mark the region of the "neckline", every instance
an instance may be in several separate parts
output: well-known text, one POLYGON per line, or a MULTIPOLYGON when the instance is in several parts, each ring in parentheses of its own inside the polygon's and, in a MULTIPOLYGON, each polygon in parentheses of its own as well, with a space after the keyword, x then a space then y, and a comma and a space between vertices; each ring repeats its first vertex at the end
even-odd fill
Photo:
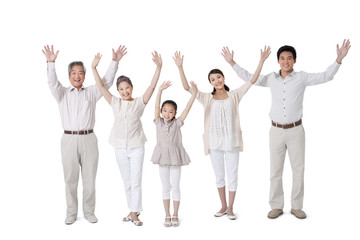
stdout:
POLYGON ((223 100, 213 98, 212 100, 217 101, 225 101, 230 99, 230 97, 225 98, 227 99, 221 99, 223 100))

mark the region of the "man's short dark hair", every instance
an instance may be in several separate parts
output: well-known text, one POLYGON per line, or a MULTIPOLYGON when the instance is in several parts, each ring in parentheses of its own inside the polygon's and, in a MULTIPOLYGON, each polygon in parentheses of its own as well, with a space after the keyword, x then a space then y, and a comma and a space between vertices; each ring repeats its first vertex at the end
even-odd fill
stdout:
POLYGON ((296 60, 296 51, 294 47, 286 45, 285 45, 281 47, 280 47, 277 53, 277 58, 279 61, 280 54, 283 52, 287 51, 292 53, 294 60, 296 60))
POLYGON ((75 62, 71 62, 68 66, 68 72, 70 77, 70 73, 72 68, 73 67, 77 65, 82 67, 84 72, 84 76, 86 73, 86 69, 83 63, 84 62, 78 61, 73 61, 75 62))

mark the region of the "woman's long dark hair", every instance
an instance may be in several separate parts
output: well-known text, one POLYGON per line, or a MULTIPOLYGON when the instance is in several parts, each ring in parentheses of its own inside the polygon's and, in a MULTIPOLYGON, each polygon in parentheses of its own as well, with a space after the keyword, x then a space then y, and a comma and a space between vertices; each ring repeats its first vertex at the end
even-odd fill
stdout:
MULTIPOLYGON (((210 75, 213 74, 219 74, 223 76, 224 78, 224 75, 222 71, 218 69, 212 69, 209 73, 208 75, 208 79, 211 84, 210 77, 210 75)), ((228 86, 224 84, 224 87, 226 91, 230 91, 229 87, 228 86)), ((211 94, 214 95, 216 91, 216 90, 214 87, 213 90, 211 94)))

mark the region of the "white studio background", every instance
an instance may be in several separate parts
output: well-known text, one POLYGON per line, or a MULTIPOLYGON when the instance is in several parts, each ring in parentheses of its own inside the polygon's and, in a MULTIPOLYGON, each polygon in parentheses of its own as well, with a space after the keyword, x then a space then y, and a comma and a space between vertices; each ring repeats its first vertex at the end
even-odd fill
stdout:
MULTIPOLYGON (((144 239, 149 237, 160 239, 210 238, 214 239, 235 237, 239 239, 329 239, 358 239, 360 188, 359 123, 360 85, 358 77, 360 36, 358 24, 360 20, 356 1, 295 1, 225 1, 74 1, 18 1, 2 2, 0 10, 1 29, 0 60, 1 71, 0 166, 0 239, 7 239, 144 239), (100 155, 97 179, 97 224, 90 224, 83 217, 80 203, 78 221, 69 227, 64 224, 66 209, 60 146, 62 131, 58 107, 47 85, 46 62, 41 50, 45 44, 53 44, 56 50, 60 50, 56 64, 58 78, 64 86, 68 86, 67 64, 75 60, 82 60, 88 69, 85 85, 95 84, 89 64, 97 52, 104 54, 98 69, 100 74, 104 74, 111 59, 111 49, 123 44, 128 48, 128 53, 120 62, 117 75, 128 75, 134 83, 134 96, 142 95, 151 80, 156 65, 151 61, 151 51, 156 50, 163 56, 163 67, 159 83, 170 79, 174 85, 163 93, 163 100, 170 98, 178 103, 180 111, 184 108, 190 95, 183 90, 177 68, 171 58, 177 49, 185 55, 184 67, 188 80, 194 80, 202 91, 212 91, 207 79, 208 72, 215 67, 223 70, 227 84, 232 89, 244 84, 220 55, 222 46, 228 46, 235 51, 235 62, 251 72, 255 71, 263 45, 272 46, 272 53, 262 70, 265 74, 279 69, 276 57, 276 49, 286 44, 295 46, 298 53, 295 71, 322 72, 336 59, 336 43, 341 44, 344 38, 349 38, 353 46, 334 80, 328 83, 308 88, 305 94, 303 122, 306 132, 305 210, 309 218, 300 221, 290 214, 291 168, 287 158, 284 171, 285 214, 276 220, 268 220, 269 164, 268 133, 270 126, 269 113, 271 98, 269 88, 252 87, 240 104, 241 119, 244 141, 244 152, 240 154, 239 183, 235 205, 236 221, 230 221, 226 218, 214 219, 213 215, 220 207, 214 176, 209 157, 203 154, 203 107, 196 101, 182 129, 184 146, 193 162, 182 169, 182 200, 180 210, 181 224, 179 228, 165 229, 162 224, 164 219, 158 167, 149 162, 156 141, 153 114, 155 94, 146 108, 142 121, 147 138, 143 180, 143 199, 144 211, 141 216, 144 226, 136 227, 130 223, 123 223, 121 218, 128 214, 122 182, 112 147, 107 142, 113 122, 112 110, 103 98, 97 104, 95 132, 98 138, 100 155)), ((82 199, 80 180, 79 185, 79 203, 82 199)), ((114 86, 110 90, 114 95, 118 94, 114 86)))

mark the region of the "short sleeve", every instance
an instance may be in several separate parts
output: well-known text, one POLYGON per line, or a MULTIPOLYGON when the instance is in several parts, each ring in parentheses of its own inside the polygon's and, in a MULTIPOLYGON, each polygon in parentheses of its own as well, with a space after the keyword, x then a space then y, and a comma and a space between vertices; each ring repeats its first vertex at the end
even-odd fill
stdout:
POLYGON ((114 96, 113 95, 110 103, 110 106, 114 107, 114 105, 116 105, 118 101, 116 97, 114 96))
POLYGON ((174 121, 176 121, 175 124, 180 127, 181 127, 185 124, 179 119, 181 118, 178 118, 174 121))
POLYGON ((115 114, 119 111, 120 107, 121 98, 118 98, 114 96, 113 95, 111 101, 109 105, 112 107, 114 114, 115 114))
POLYGON ((161 119, 161 118, 160 116, 157 120, 153 119, 155 120, 153 121, 155 125, 158 125, 160 123, 161 119))

